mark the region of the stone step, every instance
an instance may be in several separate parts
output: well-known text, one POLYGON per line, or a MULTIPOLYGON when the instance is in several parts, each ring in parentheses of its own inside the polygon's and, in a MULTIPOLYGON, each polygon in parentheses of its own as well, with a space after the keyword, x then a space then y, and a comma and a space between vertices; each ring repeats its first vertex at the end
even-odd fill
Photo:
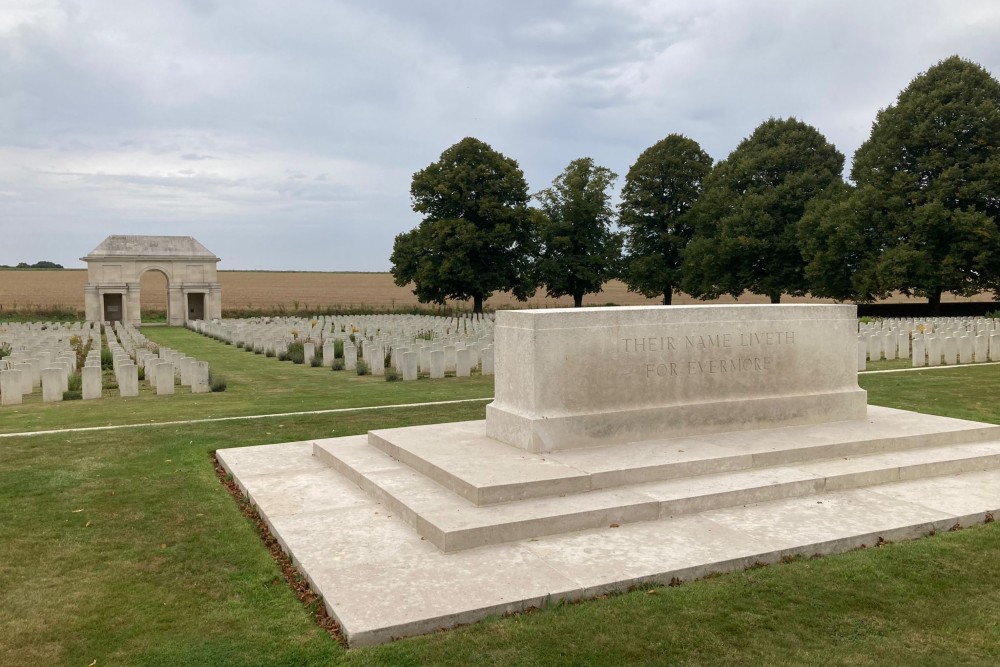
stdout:
MULTIPOLYGON (((686 581, 798 555, 830 554, 888 541, 907 539, 1000 518, 1000 469, 936 477, 731 507, 680 516, 593 529, 445 554, 352 483, 313 457, 314 443, 288 443, 218 450, 219 461, 262 512, 270 528, 341 625, 352 647, 375 643, 566 600, 586 598, 653 582, 686 581)), ((364 445, 364 435, 345 439, 364 445)))
POLYGON ((1000 426, 931 416, 871 406, 866 420, 654 440, 585 449, 571 449, 543 454, 531 453, 485 436, 485 421, 465 422, 373 431, 368 434, 369 444, 478 506, 591 491, 714 473, 799 463, 824 459, 966 443, 1000 438, 1000 426))
POLYGON ((313 455, 357 484, 444 553, 576 531, 672 517, 730 507, 923 478, 1000 468, 1000 440, 810 461, 798 466, 784 465, 732 471, 576 493, 560 497, 531 498, 499 505, 478 506, 401 462, 368 445, 359 437, 314 442, 313 455))

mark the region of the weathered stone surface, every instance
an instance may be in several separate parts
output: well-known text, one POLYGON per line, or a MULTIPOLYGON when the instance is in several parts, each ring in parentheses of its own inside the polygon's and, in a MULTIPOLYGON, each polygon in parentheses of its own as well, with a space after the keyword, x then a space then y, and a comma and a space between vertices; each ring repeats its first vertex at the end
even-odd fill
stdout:
POLYGON ((0 371, 0 405, 16 405, 22 403, 23 371, 19 370, 10 369, 0 371))
POLYGON ((82 391, 82 398, 85 400, 101 399, 102 391, 102 378, 100 366, 85 366, 81 369, 82 391))
POLYGON ((175 385, 173 365, 168 362, 163 361, 152 367, 154 375, 153 379, 155 388, 157 395, 173 394, 175 385))
POLYGON ((196 361, 192 367, 192 376, 191 393, 208 393, 210 390, 209 375, 209 366, 208 362, 202 361, 196 361))
POLYGON ((536 452, 640 440, 666 434, 681 435, 864 418, 867 394, 857 386, 856 310, 854 306, 800 305, 738 306, 648 307, 505 311, 498 312, 495 332, 496 376, 495 401, 487 407, 487 433, 493 438, 536 452))
POLYGON ((119 366, 117 377, 119 385, 119 392, 121 397, 133 397, 139 395, 138 368, 135 364, 126 363, 119 366))
POLYGON ((42 374, 42 394, 43 402, 57 402, 63 400, 63 379, 64 369, 51 367, 43 369, 42 374))

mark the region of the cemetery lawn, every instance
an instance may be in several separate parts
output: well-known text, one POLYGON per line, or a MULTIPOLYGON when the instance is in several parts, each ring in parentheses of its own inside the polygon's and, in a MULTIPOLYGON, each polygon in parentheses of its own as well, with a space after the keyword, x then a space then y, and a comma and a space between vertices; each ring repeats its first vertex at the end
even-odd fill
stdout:
MULTIPOLYGON (((552 608, 371 648, 346 650, 319 627, 285 582, 255 530, 216 478, 209 456, 215 449, 363 433, 368 429, 483 418, 485 401, 459 404, 104 431, 0 438, 0 665, 494 665, 575 665, 668 664, 769 665, 1000 664, 1000 586, 996 586, 996 564, 1000 559, 1000 523, 825 558, 808 559, 552 608)), ((400 403, 491 394, 492 384, 482 379, 387 383, 366 378, 327 380, 331 370, 306 368, 246 353, 183 330, 161 329, 146 335, 224 368, 231 388, 224 394, 39 406, 35 430, 74 424, 59 411, 84 405, 102 423, 179 419, 217 410, 283 412, 311 391, 324 395, 322 408, 400 403), (266 384, 277 375, 297 388, 290 395, 266 384)), ((1000 423, 1000 366, 968 366, 945 370, 862 376, 872 404, 1000 423)), ((7 431, 11 412, 3 409, 0 424, 7 431)))
POLYGON ((248 352, 181 327, 144 327, 141 332, 152 341, 183 352, 209 364, 212 375, 226 378, 228 385, 226 392, 192 395, 187 387, 179 387, 173 396, 157 396, 145 387, 138 397, 123 399, 117 396, 117 390, 108 390, 101 400, 42 404, 40 391, 26 398, 22 405, 4 407, 0 414, 0 434, 42 430, 172 421, 380 405, 430 402, 444 400, 492 397, 493 377, 476 375, 468 378, 421 379, 415 382, 386 382, 383 377, 359 376, 354 372, 309 367, 248 352))

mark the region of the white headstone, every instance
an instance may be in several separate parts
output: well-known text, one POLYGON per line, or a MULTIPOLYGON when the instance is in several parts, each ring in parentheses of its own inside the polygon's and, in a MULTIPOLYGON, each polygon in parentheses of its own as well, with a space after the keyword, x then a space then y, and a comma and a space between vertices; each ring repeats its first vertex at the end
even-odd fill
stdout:
POLYGON ((924 340, 921 336, 920 338, 914 338, 912 342, 912 367, 925 367, 926 359, 924 340))
POLYGON ((404 381, 412 381, 418 379, 418 352, 407 352, 402 355, 402 376, 404 381))
POLYGON ((42 392, 43 402, 57 402, 63 400, 63 377, 64 371, 62 367, 51 367, 43 369, 42 374, 42 392))
POLYGON ((193 364, 191 372, 192 376, 191 393, 207 393, 210 391, 209 376, 209 364, 205 361, 197 361, 193 364))
POLYGON ((102 372, 100 366, 84 366, 81 370, 82 395, 83 400, 91 400, 101 398, 102 392, 102 372))
POLYGON ((8 369, 0 372, 0 405, 16 405, 22 403, 23 383, 23 370, 8 369))
POLYGON ((152 367, 154 375, 153 379, 156 395, 166 395, 173 394, 175 390, 174 370, 172 363, 160 361, 160 363, 152 367))
POLYGON ((445 377, 445 367, 444 360, 445 354, 443 350, 432 350, 430 354, 430 378, 437 379, 445 377))

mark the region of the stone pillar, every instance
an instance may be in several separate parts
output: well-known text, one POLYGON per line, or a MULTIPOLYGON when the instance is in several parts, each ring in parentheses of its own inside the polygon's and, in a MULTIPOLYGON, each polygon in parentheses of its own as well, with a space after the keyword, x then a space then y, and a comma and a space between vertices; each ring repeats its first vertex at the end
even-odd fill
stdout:
POLYGON ((138 282, 126 283, 126 289, 123 301, 123 305, 122 322, 139 326, 141 322, 140 285, 138 282))
POLYGON ((88 284, 84 286, 85 308, 85 319, 92 322, 103 321, 103 316, 101 299, 97 285, 92 284, 88 284))
POLYGON ((221 284, 214 283, 210 285, 208 293, 206 295, 206 301, 205 305, 206 311, 206 319, 222 319, 222 313, 221 284))
POLYGON ((185 302, 183 290, 179 285, 170 284, 168 287, 168 302, 167 306, 168 312, 168 324, 172 326, 181 326, 186 322, 185 302))

